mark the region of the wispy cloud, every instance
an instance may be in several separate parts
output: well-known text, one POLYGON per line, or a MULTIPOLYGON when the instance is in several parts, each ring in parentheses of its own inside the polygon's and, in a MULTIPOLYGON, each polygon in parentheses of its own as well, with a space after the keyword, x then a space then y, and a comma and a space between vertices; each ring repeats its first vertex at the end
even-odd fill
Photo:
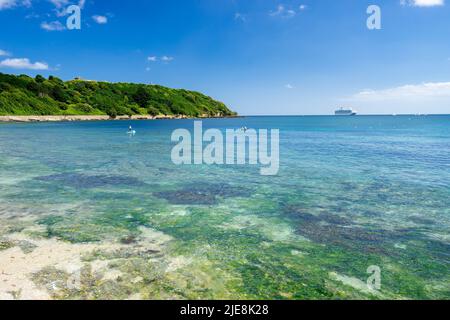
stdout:
POLYGON ((62 8, 63 6, 67 6, 69 4, 69 0, 49 0, 49 2, 51 2, 54 6, 58 8, 62 8))
POLYGON ((156 56, 149 56, 147 57, 147 61, 154 63, 159 62, 163 62, 161 63, 167 64, 175 60, 175 58, 171 56, 169 56, 165 55, 160 57, 156 56))
POLYGON ((107 24, 108 22, 108 18, 105 16, 99 15, 95 15, 91 17, 93 18, 92 19, 98 24, 107 24))
POLYGON ((16 6, 16 0, 0 0, 0 10, 8 9, 13 7, 16 6))
POLYGON ((16 58, 12 59, 6 59, 0 62, 0 68, 8 68, 19 69, 38 70, 48 70, 49 68, 48 64, 44 62, 36 62, 32 63, 28 58, 16 58))
POLYGON ((47 31, 62 31, 66 29, 64 25, 62 25, 62 23, 58 21, 46 22, 45 21, 40 24, 41 28, 47 31))
POLYGON ((164 62, 168 63, 174 60, 174 57, 168 56, 165 56, 161 57, 161 60, 164 62))
POLYGON ((59 17, 63 17, 67 15, 68 15, 67 8, 71 5, 78 5, 82 10, 85 6, 86 2, 86 0, 78 0, 78 2, 71 0, 47 0, 52 3, 55 7, 54 11, 56 12, 56 16, 59 17))
POLYGON ((31 0, 0 0, 0 10, 9 9, 17 6, 21 6, 30 7, 31 5, 31 0))
POLYGON ((290 84, 286 84, 285 87, 287 89, 294 89, 294 86, 290 84))
POLYGON ((286 7, 284 5, 280 4, 275 11, 270 11, 269 14, 270 16, 274 17, 291 18, 295 16, 296 15, 296 11, 292 9, 286 9, 286 7))
POLYGON ((364 90, 352 96, 347 100, 367 102, 394 101, 402 100, 413 101, 422 99, 439 98, 446 97, 450 98, 450 82, 430 82, 426 83, 409 85, 405 85, 397 87, 380 90, 364 90))
POLYGON ((401 5, 405 6, 424 7, 430 7, 441 6, 445 5, 445 0, 400 0, 401 5))
POLYGON ((234 20, 244 22, 248 21, 247 20, 247 19, 246 15, 242 14, 243 13, 236 12, 234 16, 234 20))
POLYGON ((0 49, 0 56, 10 56, 11 55, 10 52, 3 50, 0 49))
POLYGON ((281 4, 277 6, 276 10, 271 11, 269 12, 269 16, 273 17, 288 18, 292 18, 303 11, 304 11, 308 8, 307 5, 303 4, 299 5, 298 8, 287 8, 285 5, 281 4))

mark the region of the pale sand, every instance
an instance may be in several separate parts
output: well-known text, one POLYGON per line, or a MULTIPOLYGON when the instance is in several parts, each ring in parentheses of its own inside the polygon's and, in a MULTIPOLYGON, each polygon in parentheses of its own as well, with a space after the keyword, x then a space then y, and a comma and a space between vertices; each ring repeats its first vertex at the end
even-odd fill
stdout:
POLYGON ((97 249, 104 250, 114 250, 120 247, 116 245, 107 244, 72 244, 52 239, 29 240, 24 236, 20 234, 15 234, 8 237, 11 241, 27 241, 37 246, 33 252, 26 254, 18 247, 14 247, 0 252, 0 300, 14 299, 12 292, 20 293, 20 299, 27 300, 31 299, 36 300, 51 299, 48 293, 36 287, 34 283, 31 281, 30 276, 44 268, 50 266, 72 273, 83 265, 81 259, 82 255, 97 249))
MULTIPOLYGON (((96 250, 107 252, 112 252, 120 250, 126 250, 132 252, 151 250, 159 252, 173 239, 169 236, 152 229, 140 227, 141 235, 137 243, 133 246, 114 243, 84 244, 73 244, 54 239, 31 239, 24 233, 9 234, 6 240, 14 242, 26 241, 37 247, 30 253, 24 253, 20 247, 16 246, 0 252, 0 300, 22 299, 23 300, 47 300, 52 298, 48 292, 37 287, 31 279, 32 275, 47 267, 53 267, 57 269, 65 271, 71 274, 78 271, 86 263, 81 260, 83 255, 91 253, 96 250)), ((119 271, 108 268, 108 261, 104 260, 96 260, 90 263, 93 272, 97 272, 102 271, 105 280, 113 280, 122 275, 119 271)))

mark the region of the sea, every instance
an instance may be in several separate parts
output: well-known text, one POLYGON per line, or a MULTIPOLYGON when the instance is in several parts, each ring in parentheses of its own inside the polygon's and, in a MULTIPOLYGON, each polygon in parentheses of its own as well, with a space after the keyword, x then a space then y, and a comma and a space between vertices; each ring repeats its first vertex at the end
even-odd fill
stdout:
POLYGON ((0 123, 0 270, 9 270, 0 276, 0 298, 111 299, 450 299, 450 115, 423 116, 337 116, 247 117, 222 119, 33 123, 0 123), (195 121, 201 121, 204 129, 226 130, 239 128, 279 130, 279 169, 276 175, 263 176, 258 165, 175 165, 170 155, 176 143, 170 138, 176 129, 193 130, 195 121), (126 134, 130 125, 136 131, 135 135, 126 134))

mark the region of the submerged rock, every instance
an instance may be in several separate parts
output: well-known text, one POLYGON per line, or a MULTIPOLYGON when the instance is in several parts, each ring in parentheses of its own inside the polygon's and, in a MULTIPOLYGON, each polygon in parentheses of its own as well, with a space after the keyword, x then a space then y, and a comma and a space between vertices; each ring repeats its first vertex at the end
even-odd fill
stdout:
POLYGON ((314 223, 322 221, 319 217, 306 212, 306 210, 299 206, 293 205, 289 205, 283 208, 283 213, 290 218, 294 219, 297 221, 305 223, 314 223))
POLYGON ((14 247, 14 243, 13 243, 9 241, 0 240, 0 251, 9 249, 13 247, 14 247))
POLYGON ((136 236, 134 235, 129 235, 127 236, 126 236, 120 239, 120 243, 122 244, 126 244, 127 245, 136 243, 138 241, 136 236))
POLYGON ((116 175, 95 175, 91 176, 83 174, 75 173, 63 173, 54 175, 39 177, 35 179, 37 180, 47 182, 56 182, 66 186, 72 187, 78 189, 85 189, 102 187, 115 186, 142 186, 146 184, 137 179, 133 177, 120 176, 116 175))
POLYGON ((18 242, 18 246, 19 246, 23 253, 28 254, 33 252, 37 247, 38 246, 28 241, 23 240, 18 242))
POLYGON ((326 222, 330 224, 334 224, 339 225, 348 226, 353 224, 351 220, 350 219, 326 212, 319 215, 319 218, 326 222))
POLYGON ((175 191, 166 191, 154 193, 156 197, 167 200, 169 203, 179 205, 213 205, 217 204, 220 198, 247 197, 251 195, 251 193, 248 189, 232 186, 225 184, 193 184, 191 185, 186 185, 183 189, 175 191))
POLYGON ((306 212, 300 206, 291 205, 284 208, 283 212, 298 223, 297 233, 314 242, 327 245, 331 245, 368 252, 385 254, 389 249, 389 244, 399 240, 407 240, 417 235, 413 229, 390 230, 366 228, 359 226, 354 226, 350 219, 329 213, 322 213, 316 216, 306 212))
POLYGON ((424 225, 432 225, 436 223, 434 221, 430 219, 424 218, 418 216, 414 216, 409 218, 411 221, 417 224, 424 225))
POLYGON ((290 205, 283 208, 283 213, 289 217, 296 220, 296 221, 308 223, 317 223, 324 222, 329 224, 338 225, 342 225, 347 226, 353 224, 351 220, 342 216, 328 212, 324 212, 318 215, 314 215, 307 212, 302 207, 294 205, 290 205))

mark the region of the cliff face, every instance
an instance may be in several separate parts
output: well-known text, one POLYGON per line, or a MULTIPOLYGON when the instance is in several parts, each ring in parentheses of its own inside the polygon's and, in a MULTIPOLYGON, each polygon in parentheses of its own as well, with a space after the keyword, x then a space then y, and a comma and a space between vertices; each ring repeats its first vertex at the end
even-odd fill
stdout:
POLYGON ((15 76, 0 73, 0 116, 51 115, 65 116, 70 115, 109 116, 113 118, 123 116, 157 116, 218 117, 232 116, 236 115, 222 103, 198 92, 179 89, 173 89, 156 85, 150 85, 127 83, 113 83, 79 80, 74 80, 65 82, 55 77, 51 76, 47 79, 41 76, 33 78, 25 75, 15 76))

